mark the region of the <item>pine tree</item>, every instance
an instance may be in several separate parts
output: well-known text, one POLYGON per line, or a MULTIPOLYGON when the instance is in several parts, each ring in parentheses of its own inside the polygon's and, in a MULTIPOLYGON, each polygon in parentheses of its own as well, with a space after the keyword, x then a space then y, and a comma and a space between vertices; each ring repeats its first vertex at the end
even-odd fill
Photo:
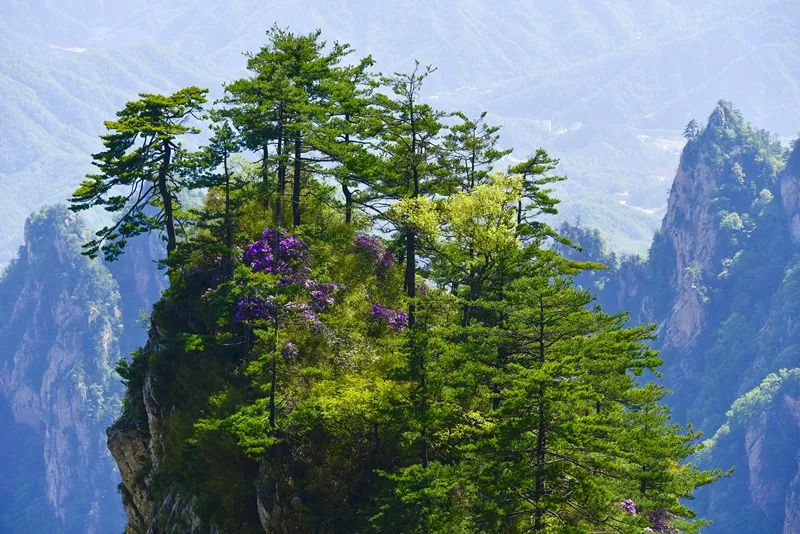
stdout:
POLYGON ((330 82, 344 58, 353 51, 349 45, 334 43, 330 50, 326 51, 326 42, 321 40, 321 31, 317 30, 306 35, 298 35, 274 25, 267 33, 267 43, 257 52, 248 55, 248 70, 254 73, 252 77, 238 80, 226 86, 226 96, 223 101, 228 107, 228 113, 241 132, 249 148, 261 150, 265 181, 268 174, 269 163, 273 162, 277 168, 276 224, 282 223, 283 211, 282 204, 286 186, 288 165, 292 166, 291 209, 293 226, 300 226, 302 218, 301 194, 304 171, 308 173, 316 160, 305 155, 313 148, 308 142, 318 124, 325 119, 333 85, 330 82), (275 157, 269 157, 269 145, 275 145, 275 157))
POLYGON ((218 120, 211 125, 212 135, 207 146, 200 151, 199 158, 198 183, 209 189, 205 209, 198 214, 203 226, 212 230, 223 245, 223 253, 224 268, 227 277, 232 275, 236 208, 240 202, 234 198, 235 188, 240 188, 244 186, 235 174, 231 164, 231 159, 240 149, 240 141, 227 119, 221 118, 215 114, 211 115, 218 120), (214 208, 216 196, 219 191, 222 195, 220 211, 214 208))
POLYGON ((425 422, 428 410, 426 376, 426 361, 423 325, 417 326, 417 264, 420 240, 436 232, 438 220, 430 197, 445 190, 444 182, 441 178, 442 169, 439 163, 440 145, 439 135, 443 127, 441 120, 444 114, 421 102, 421 89, 425 80, 433 71, 431 67, 421 68, 417 62, 412 73, 397 73, 382 80, 383 84, 391 89, 392 95, 377 94, 376 103, 378 108, 379 128, 376 148, 383 158, 382 175, 375 185, 378 194, 393 203, 383 214, 399 231, 403 240, 404 278, 404 289, 408 299, 408 376, 413 384, 412 395, 418 418, 422 423, 420 434, 420 460, 423 467, 429 462, 428 439, 425 422))
POLYGON ((556 235, 549 226, 541 222, 538 218, 543 214, 557 214, 556 206, 559 202, 552 194, 553 190, 547 186, 565 180, 563 176, 548 174, 558 166, 559 160, 550 157, 546 150, 539 148, 534 154, 525 161, 509 167, 508 173, 519 174, 523 177, 523 187, 522 194, 518 201, 517 214, 517 222, 522 228, 522 232, 535 238, 552 237, 556 235))
POLYGON ((377 154, 369 150, 373 142, 371 127, 376 115, 372 106, 375 80, 369 69, 373 64, 373 59, 369 56, 361 59, 356 65, 331 69, 329 77, 324 81, 327 97, 322 106, 323 112, 321 118, 309 134, 309 144, 324 156, 324 162, 333 164, 332 168, 321 169, 322 173, 333 177, 340 185, 344 201, 345 221, 351 224, 355 205, 368 203, 367 199, 363 198, 379 169, 377 154))
POLYGON ((684 130, 683 134, 685 138, 689 141, 694 141, 700 133, 700 127, 698 123, 695 119, 692 119, 687 125, 684 130))
POLYGON ((392 95, 377 94, 376 102, 379 109, 378 138, 375 145, 384 160, 383 175, 375 186, 377 192, 387 200, 396 202, 394 211, 387 211, 392 221, 402 232, 404 245, 405 275, 404 287, 409 298, 409 324, 414 325, 414 299, 416 295, 416 280, 419 237, 428 225, 430 214, 430 204, 425 201, 433 195, 445 191, 444 182, 441 178, 442 168, 438 160, 440 149, 439 135, 443 128, 442 119, 444 114, 421 102, 421 89, 425 79, 435 70, 430 67, 421 67, 417 62, 412 73, 397 73, 382 80, 383 84, 391 89, 392 95))
POLYGON ((637 377, 662 363, 646 343, 651 336, 649 327, 624 328, 624 317, 606 315, 590 307, 592 296, 573 287, 568 276, 575 269, 553 252, 539 251, 535 261, 524 264, 502 300, 492 304, 502 317, 495 334, 496 343, 504 349, 504 358, 492 379, 499 398, 489 417, 494 423, 477 447, 476 478, 485 481, 485 493, 493 503, 485 520, 516 530, 618 529, 644 528, 662 522, 689 531, 702 526, 684 521, 692 515, 678 499, 690 495, 696 486, 712 481, 718 475, 700 472, 679 463, 695 449, 689 444, 698 436, 666 423, 668 410, 660 403, 665 391, 651 383, 637 384, 637 377), (631 502, 640 513, 634 515, 624 504, 631 502))
POLYGON ((668 409, 661 403, 665 390, 641 378, 661 363, 647 344, 653 333, 648 326, 624 327, 625 316, 608 316, 592 305, 591 295, 573 286, 571 277, 595 265, 567 260, 553 250, 525 244, 526 236, 516 224, 513 209, 523 189, 521 177, 495 175, 491 181, 446 201, 445 224, 439 249, 451 264, 464 264, 464 272, 475 272, 474 285, 462 297, 466 304, 456 325, 441 322, 448 312, 423 306, 425 351, 428 356, 426 374, 429 410, 425 419, 432 460, 424 470, 413 464, 397 469, 388 476, 394 485, 386 495, 376 521, 395 521, 411 532, 635 531, 646 528, 696 530, 704 523, 691 521, 692 513, 679 500, 719 475, 679 463, 694 451, 695 433, 668 423, 668 409))
POLYGON ((498 149, 497 144, 499 140, 499 126, 491 126, 485 122, 486 113, 484 110, 475 121, 462 112, 457 112, 453 114, 460 122, 449 127, 449 131, 444 137, 443 145, 446 152, 447 165, 450 169, 451 178, 455 180, 459 189, 463 191, 467 191, 486 180, 493 169, 493 164, 512 152, 512 149, 498 149))
POLYGON ((177 194, 183 189, 196 187, 184 172, 187 153, 179 141, 184 135, 200 133, 198 128, 185 124, 193 118, 198 120, 208 90, 195 87, 187 87, 167 96, 152 94, 141 94, 139 99, 128 103, 117 114, 118 120, 105 122, 108 133, 101 137, 106 150, 94 155, 93 164, 98 167, 100 173, 88 175, 72 196, 70 210, 80 211, 99 206, 118 216, 115 223, 98 231, 95 238, 84 245, 84 253, 93 257, 101 250, 106 258, 112 260, 121 254, 129 238, 155 230, 165 232, 167 257, 175 250, 177 244, 176 213, 178 206, 177 194))

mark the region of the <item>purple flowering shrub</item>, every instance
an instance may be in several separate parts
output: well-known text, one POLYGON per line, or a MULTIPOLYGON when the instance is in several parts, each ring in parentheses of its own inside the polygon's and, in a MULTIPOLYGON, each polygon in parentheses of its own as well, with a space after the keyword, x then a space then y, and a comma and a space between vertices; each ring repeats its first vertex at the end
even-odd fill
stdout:
POLYGON ((668 514, 665 510, 658 510, 653 512, 648 512, 647 517, 650 522, 650 527, 644 530, 647 532, 657 532, 666 533, 673 532, 675 529, 670 528, 667 522, 668 514))
POLYGON ((630 515, 636 515, 637 511, 637 508, 633 500, 629 498, 621 502, 620 505, 625 512, 630 515))
POLYGON ((273 249, 276 232, 274 228, 266 228, 263 232, 261 238, 250 245, 245 249, 244 261, 249 264, 254 272, 272 273, 281 276, 282 283, 296 283, 305 279, 310 272, 308 255, 305 243, 295 236, 286 235, 279 238, 279 251, 277 265, 275 264, 273 249))
MULTIPOLYGON (((308 325, 315 332, 324 332, 326 328, 318 314, 326 312, 335 304, 335 294, 342 287, 338 284, 318 281, 310 278, 310 264, 307 248, 303 241, 291 235, 280 236, 278 261, 276 266, 273 250, 275 230, 267 227, 259 239, 245 249, 244 260, 253 273, 276 274, 280 276, 278 287, 264 290, 267 296, 247 296, 237 301, 234 316, 236 322, 272 320, 282 311, 292 315, 308 325)), ((355 238, 355 252, 367 255, 375 261, 376 274, 383 275, 395 262, 394 254, 387 250, 383 241, 376 237, 360 235, 355 238)), ((405 312, 392 309, 378 302, 372 302, 371 319, 399 332, 408 328, 408 316, 405 312)), ((283 356, 296 353, 296 347, 287 345, 283 356)))
POLYGON ((310 280, 306 280, 305 285, 310 291, 311 306, 315 311, 320 312, 326 311, 326 310, 335 303, 333 295, 339 288, 338 284, 321 282, 310 280))
POLYGON ((275 311, 274 297, 271 295, 265 299, 255 296, 245 297, 237 302, 234 314, 234 320, 240 322, 263 319, 273 319, 275 311))
MULTIPOLYGON (((282 305, 282 309, 295 315, 312 326, 312 329, 319 330, 322 326, 317 314, 326 311, 335 303, 334 294, 339 288, 338 284, 321 282, 310 279, 310 263, 306 246, 303 241, 290 234, 280 237, 277 267, 273 253, 274 240, 276 236, 275 229, 266 228, 260 239, 248 246, 245 252, 244 259, 254 273, 276 273, 281 277, 279 285, 285 289, 292 288, 292 294, 301 300, 290 300, 282 305)), ((244 298, 237 302, 234 319, 239 322, 263 319, 273 319, 281 304, 275 304, 277 299, 276 295, 269 295, 264 299, 252 296, 244 298)))
POLYGON ((282 356, 287 360, 291 360, 297 357, 299 350, 296 344, 290 341, 284 345, 284 346, 281 352, 282 356))
MULTIPOLYGON (((667 533, 675 531, 675 529, 671 528, 667 522, 669 514, 664 509, 645 513, 645 515, 650 524, 649 527, 644 528, 644 532, 656 532, 667 533)), ((623 511, 630 515, 636 515, 639 511, 638 507, 632 499, 628 498, 619 503, 619 504, 623 511)))
POLYGON ((403 331, 408 325, 408 315, 403 312, 393 310, 379 303, 374 303, 372 307, 371 318, 384 322, 391 328, 397 331, 403 331))
POLYGON ((385 275, 388 270, 394 265, 396 259, 394 254, 386 249, 385 243, 377 237, 365 235, 357 235, 354 240, 354 250, 359 253, 369 256, 376 264, 375 270, 377 275, 385 275))

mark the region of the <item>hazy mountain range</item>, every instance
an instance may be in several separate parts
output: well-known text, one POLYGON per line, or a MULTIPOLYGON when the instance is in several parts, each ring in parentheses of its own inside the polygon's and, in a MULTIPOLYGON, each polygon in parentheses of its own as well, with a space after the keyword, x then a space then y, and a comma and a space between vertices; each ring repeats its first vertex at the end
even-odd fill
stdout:
POLYGON ((373 53, 382 71, 410 69, 414 58, 439 66, 426 95, 444 109, 488 110, 493 121, 504 125, 504 143, 515 146, 519 158, 540 144, 562 159, 562 171, 571 178, 562 188, 562 217, 598 227, 618 251, 643 252, 666 206, 666 195, 682 143, 681 130, 691 117, 704 115, 720 97, 731 100, 754 122, 785 137, 792 135, 800 117, 800 91, 796 21, 800 20, 800 4, 782 1, 691 2, 656 0, 645 9, 633 1, 563 2, 364 2, 233 1, 224 3, 169 0, 164 2, 36 1, 24 4, 6 1, 0 21, 0 113, 5 131, 0 143, 0 263, 8 260, 21 242, 23 219, 38 206, 64 200, 89 168, 90 153, 100 147, 96 136, 117 108, 141 91, 167 91, 189 83, 209 86, 219 94, 220 81, 242 72, 242 52, 260 46, 265 28, 276 22, 301 32, 321 27, 329 39, 349 42, 359 51, 373 53))

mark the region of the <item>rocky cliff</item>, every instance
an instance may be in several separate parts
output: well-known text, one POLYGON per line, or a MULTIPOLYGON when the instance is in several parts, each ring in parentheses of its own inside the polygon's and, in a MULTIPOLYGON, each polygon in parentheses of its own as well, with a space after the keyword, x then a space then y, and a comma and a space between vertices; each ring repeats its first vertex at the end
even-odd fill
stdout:
MULTIPOLYGON (((127 518, 126 533, 162 533, 209 532, 251 532, 257 525, 239 525, 234 529, 221 529, 208 522, 209 511, 219 503, 198 504, 198 499, 182 487, 181 480, 196 475, 185 471, 180 459, 182 453, 170 439, 171 434, 186 431, 181 426, 186 413, 198 409, 185 399, 192 396, 186 388, 201 390, 216 379, 212 361, 201 376, 175 356, 155 368, 141 369, 148 359, 134 358, 124 377, 128 386, 122 415, 107 430, 108 448, 117 464, 121 477, 120 493, 127 518), (181 403, 174 396, 176 390, 184 399, 181 403)), ((175 348, 174 328, 179 325, 193 329, 197 326, 184 303, 166 298, 159 302, 154 309, 147 343, 140 349, 144 355, 162 355, 175 348)), ((239 505, 251 509, 250 516, 257 517, 258 498, 253 488, 243 488, 252 499, 243 499, 238 488, 230 487, 231 500, 241 499, 239 505)), ((234 480, 233 472, 243 467, 233 460, 220 457, 211 461, 219 465, 222 475, 221 485, 234 480)), ((257 463, 250 462, 244 467, 251 475, 259 469, 257 463)))
POLYGON ((674 392, 670 400, 677 420, 698 425, 710 437, 701 460, 711 466, 735 469, 732 475, 700 493, 698 513, 715 521, 709 532, 798 532, 800 512, 798 454, 798 390, 793 378, 782 385, 780 394, 763 389, 775 377, 800 367, 800 221, 800 144, 788 152, 769 133, 751 128, 731 105, 721 101, 709 118, 706 127, 689 133, 671 191, 667 211, 646 260, 624 259, 598 296, 608 310, 632 310, 632 320, 657 323, 659 334, 657 344, 665 361, 664 385, 674 392))
MULTIPOLYGON (((63 208, 49 208, 31 217, 26 224, 24 245, 0 279, 0 417, 3 421, 4 454, 0 458, 0 469, 6 476, 3 486, 23 488, 27 502, 20 506, 21 496, 0 502, 0 532, 41 532, 45 531, 105 533, 120 530, 124 520, 117 491, 119 476, 105 444, 104 428, 118 415, 123 388, 113 368, 120 356, 128 352, 137 335, 135 329, 122 328, 125 322, 132 322, 121 303, 120 286, 106 267, 79 254, 85 231, 79 221, 63 208)), ((128 308, 150 304, 134 295, 128 295, 128 308)))

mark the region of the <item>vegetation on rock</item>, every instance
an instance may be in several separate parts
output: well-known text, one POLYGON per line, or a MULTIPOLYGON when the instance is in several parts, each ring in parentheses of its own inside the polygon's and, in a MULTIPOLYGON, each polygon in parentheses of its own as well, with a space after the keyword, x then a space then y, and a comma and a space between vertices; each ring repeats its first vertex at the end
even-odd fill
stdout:
MULTIPOLYGON (((568 259, 550 245, 570 242, 541 220, 558 204, 548 189, 554 162, 543 150, 505 173, 492 168, 507 151, 498 149, 497 127, 435 109, 422 98, 428 67, 389 76, 372 75, 368 57, 347 68, 339 63, 350 47, 272 28, 267 45, 248 59, 250 76, 226 86, 226 96, 211 113, 217 134, 209 148, 186 154, 186 184, 208 185, 207 176, 224 177, 211 184, 204 207, 172 230, 164 218, 171 286, 154 309, 150 344, 118 368, 128 386, 124 414, 110 434, 131 430, 148 437, 154 458, 124 490, 132 529, 144 530, 175 514, 132 515, 134 485, 146 481, 153 509, 175 505, 177 492, 203 524, 234 532, 335 532, 340 531, 465 532, 698 530, 703 524, 682 500, 716 477, 683 461, 696 450, 696 432, 671 423, 663 388, 647 380, 662 362, 650 347, 651 327, 624 327, 626 316, 603 314, 589 293, 571 284, 574 276, 599 266, 568 259), (229 167, 228 158, 240 145, 259 157, 255 163, 229 167)), ((116 183, 113 172, 93 178, 100 191, 116 183)), ((75 194, 79 210, 84 189, 75 194)))

